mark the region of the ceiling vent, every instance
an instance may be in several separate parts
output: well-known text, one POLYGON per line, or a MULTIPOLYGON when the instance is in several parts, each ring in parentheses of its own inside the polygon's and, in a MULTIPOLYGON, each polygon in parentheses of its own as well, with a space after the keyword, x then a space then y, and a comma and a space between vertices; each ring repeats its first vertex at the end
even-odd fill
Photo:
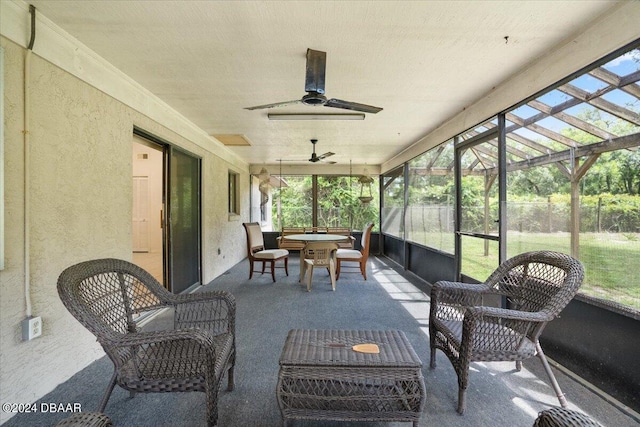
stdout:
POLYGON ((223 145, 228 146, 251 146, 250 142, 244 135, 238 134, 214 134, 213 137, 220 141, 223 145))

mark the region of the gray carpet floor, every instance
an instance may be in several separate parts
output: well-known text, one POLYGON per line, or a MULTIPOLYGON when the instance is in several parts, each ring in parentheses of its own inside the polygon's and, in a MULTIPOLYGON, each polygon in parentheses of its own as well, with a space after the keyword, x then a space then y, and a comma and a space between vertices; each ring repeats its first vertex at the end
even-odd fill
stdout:
MULTIPOLYGON (((200 290, 223 289, 235 294, 237 305, 237 355, 235 391, 227 392, 223 384, 219 399, 219 427, 280 426, 282 422, 275 392, 280 352, 288 331, 295 328, 320 329, 398 329, 403 331, 422 360, 426 389, 426 404, 419 426, 498 426, 531 427, 539 411, 558 404, 538 359, 525 361, 523 370, 516 373, 514 363, 472 363, 466 413, 462 416, 456 414, 457 380, 452 367, 444 355, 438 351, 438 367, 429 370, 428 315, 429 304, 426 286, 405 277, 379 259, 369 258, 369 280, 365 281, 360 274, 342 274, 333 293, 326 271, 316 270, 311 293, 298 283, 299 259, 292 255, 287 278, 282 270, 276 270, 277 282, 273 283, 269 274, 255 276, 248 281, 248 261, 244 261, 200 290)), ((116 426, 205 426, 205 398, 203 393, 139 394, 130 399, 128 392, 116 387, 105 410, 116 426)), ((92 411, 97 408, 112 373, 112 363, 104 356, 62 384, 38 402, 65 403, 80 402, 83 411, 92 411)), ((639 425, 635 420, 563 373, 556 371, 557 378, 570 403, 570 408, 589 414, 604 426, 622 427, 639 425)), ((5 427, 24 426, 51 426, 69 414, 60 413, 18 414, 5 423, 5 427)), ((373 423, 305 421, 290 423, 298 427, 409 426, 409 423, 373 423)), ((155 329, 171 323, 168 315, 160 315, 151 320, 146 328, 155 329)))

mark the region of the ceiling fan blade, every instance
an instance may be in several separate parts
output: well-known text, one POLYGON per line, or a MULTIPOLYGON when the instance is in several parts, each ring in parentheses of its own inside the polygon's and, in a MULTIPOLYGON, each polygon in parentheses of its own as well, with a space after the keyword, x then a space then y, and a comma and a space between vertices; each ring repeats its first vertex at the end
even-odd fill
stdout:
POLYGON ((325 81, 326 59, 326 52, 319 51, 308 49, 307 54, 305 88, 305 92, 314 92, 324 94, 325 92, 325 81))
POLYGON ((336 164, 336 162, 335 161, 319 160, 323 163, 328 164, 336 164))
POLYGON ((335 155, 335 153, 331 152, 327 152, 323 154, 316 157, 320 160, 322 160, 328 157, 335 155))
POLYGON ((382 108, 369 105, 352 102, 332 98, 327 101, 323 106, 329 107, 345 109, 362 112, 375 114, 382 110, 382 108))
POLYGON ((250 110, 265 109, 278 107, 296 104, 301 103, 301 100, 291 100, 293 101, 288 101, 276 103, 262 105, 250 107, 245 107, 245 109, 250 110))

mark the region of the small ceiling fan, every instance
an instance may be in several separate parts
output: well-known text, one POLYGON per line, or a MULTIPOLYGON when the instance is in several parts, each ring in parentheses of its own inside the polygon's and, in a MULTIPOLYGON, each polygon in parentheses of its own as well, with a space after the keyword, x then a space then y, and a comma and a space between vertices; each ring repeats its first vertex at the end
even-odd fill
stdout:
POLYGON ((318 162, 322 162, 330 164, 334 164, 337 162, 333 161, 327 161, 325 160, 326 158, 334 155, 335 153, 331 152, 327 152, 323 154, 318 156, 316 153, 315 149, 317 141, 317 139, 312 139, 310 140, 313 146, 313 151, 311 157, 308 161, 314 163, 318 162))
POLYGON ((249 107, 244 108, 250 110, 264 109, 284 106, 302 103, 302 104, 316 106, 323 105, 326 107, 330 107, 377 114, 383 108, 333 98, 327 99, 325 95, 326 52, 307 49, 306 60, 306 68, 305 91, 308 93, 301 98, 302 99, 249 107))

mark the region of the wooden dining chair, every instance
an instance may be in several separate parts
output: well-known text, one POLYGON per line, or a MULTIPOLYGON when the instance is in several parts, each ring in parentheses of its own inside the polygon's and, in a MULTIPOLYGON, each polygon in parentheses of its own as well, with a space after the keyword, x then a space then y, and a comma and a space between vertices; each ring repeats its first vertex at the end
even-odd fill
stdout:
POLYGON ((289 251, 285 249, 265 249, 262 231, 258 222, 252 223, 242 223, 246 231, 248 256, 250 264, 250 274, 249 279, 251 279, 255 270, 255 262, 262 262, 261 274, 265 273, 265 264, 269 262, 273 282, 276 282, 275 273, 275 263, 280 260, 284 260, 284 269, 288 277, 288 261, 289 251))
MULTIPOLYGON (((366 264, 369 256, 371 232, 374 225, 373 223, 369 223, 363 233, 361 241, 361 250, 351 249, 338 249, 336 254, 337 260, 337 278, 339 278, 341 271, 345 266, 341 265, 344 263, 358 263, 357 267, 366 281, 367 279, 366 264)), ((351 265, 347 265, 348 268, 354 268, 355 266, 351 265)))

